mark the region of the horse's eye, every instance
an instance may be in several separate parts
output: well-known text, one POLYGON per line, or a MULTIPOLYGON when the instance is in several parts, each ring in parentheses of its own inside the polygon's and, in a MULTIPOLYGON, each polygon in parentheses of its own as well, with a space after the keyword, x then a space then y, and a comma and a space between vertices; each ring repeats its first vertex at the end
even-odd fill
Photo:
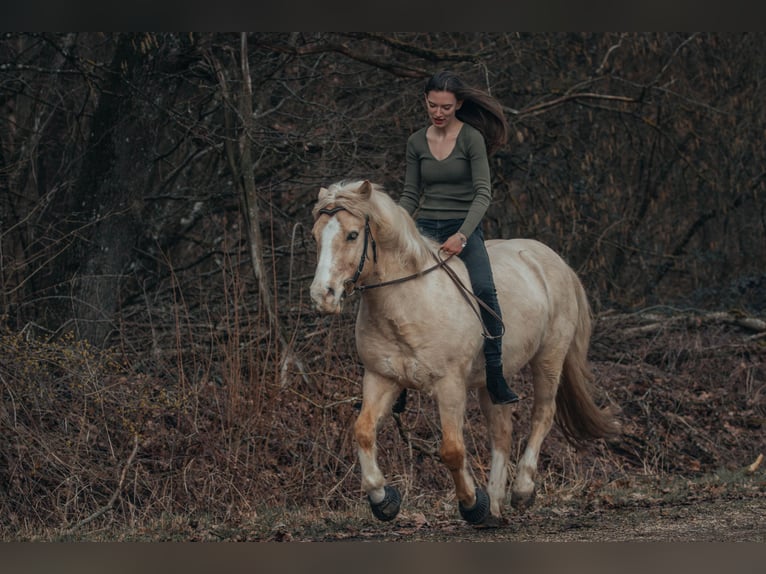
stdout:
POLYGON ((347 239, 348 241, 352 241, 356 240, 359 234, 357 231, 352 231, 347 235, 347 239))

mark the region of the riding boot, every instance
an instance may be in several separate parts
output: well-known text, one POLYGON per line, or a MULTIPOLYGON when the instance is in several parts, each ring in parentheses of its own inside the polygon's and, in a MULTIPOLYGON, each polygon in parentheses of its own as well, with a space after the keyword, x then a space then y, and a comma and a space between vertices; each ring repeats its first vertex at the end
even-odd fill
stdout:
POLYGON ((519 398, 508 386, 503 374, 502 359, 502 338, 504 331, 504 325, 502 319, 502 312, 498 300, 489 258, 485 248, 481 227, 478 227, 470 236, 464 250, 460 255, 466 265, 474 293, 484 304, 481 309, 481 316, 483 324, 486 330, 484 342, 484 351, 486 366, 486 384, 492 403, 497 404, 508 404, 518 402, 519 398))
POLYGON ((486 383, 492 404, 510 404, 518 402, 520 400, 518 396, 508 385, 504 377, 502 365, 492 365, 486 364, 486 383))
MULTIPOLYGON (((486 374, 486 386, 493 404, 512 404, 520 400, 517 394, 509 388, 503 373, 502 358, 502 340, 499 336, 498 338, 486 338, 484 342, 484 352, 486 364, 485 370, 486 374)), ((488 327, 492 328, 495 333, 500 332, 501 326, 497 325, 497 320, 487 314, 485 321, 488 327)))

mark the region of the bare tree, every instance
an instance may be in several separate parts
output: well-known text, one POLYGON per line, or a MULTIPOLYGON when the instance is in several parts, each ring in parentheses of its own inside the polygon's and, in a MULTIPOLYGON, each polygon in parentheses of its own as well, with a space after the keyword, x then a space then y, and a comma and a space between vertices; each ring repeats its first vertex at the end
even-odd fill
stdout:
POLYGON ((191 307, 207 304, 187 288, 217 270, 219 257, 246 258, 252 267, 259 299, 283 350, 300 304, 285 298, 301 296, 301 284, 287 281, 311 273, 311 242, 292 245, 295 230, 308 226, 315 191, 330 180, 352 177, 376 178, 397 196, 403 179, 404 141, 425 120, 419 95, 425 78, 437 68, 452 67, 471 82, 491 90, 507 107, 514 138, 493 160, 495 196, 486 227, 490 236, 536 236, 564 253, 580 271, 597 301, 632 306, 693 295, 701 301, 730 282, 735 290, 761 281, 766 220, 762 203, 764 151, 758 142, 765 116, 756 104, 764 94, 760 58, 766 39, 763 34, 258 33, 245 36, 224 34, 68 34, 7 34, 0 43, 3 78, 0 88, 0 187, 0 302, 3 314, 22 326, 32 322, 55 334, 71 328, 95 341, 124 337, 122 310, 130 315, 137 338, 147 324, 159 341, 158 318, 169 320, 175 292, 191 307), (247 218, 245 240, 224 245, 223 234, 237 213, 247 218))

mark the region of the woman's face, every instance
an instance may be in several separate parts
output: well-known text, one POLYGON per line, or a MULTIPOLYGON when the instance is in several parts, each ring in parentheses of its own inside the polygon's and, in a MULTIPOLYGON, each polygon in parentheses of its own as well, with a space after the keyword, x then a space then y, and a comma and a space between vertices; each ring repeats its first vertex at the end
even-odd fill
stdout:
POLYGON ((425 100, 426 108, 432 123, 436 127, 441 129, 445 128, 457 119, 455 114, 462 104, 462 101, 457 100, 455 95, 451 92, 445 91, 430 91, 425 96, 425 100))

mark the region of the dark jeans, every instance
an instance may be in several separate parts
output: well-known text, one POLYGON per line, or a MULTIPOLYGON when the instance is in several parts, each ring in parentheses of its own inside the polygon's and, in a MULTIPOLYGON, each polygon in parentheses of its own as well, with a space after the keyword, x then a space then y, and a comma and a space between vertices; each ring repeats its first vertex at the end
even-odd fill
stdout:
MULTIPOLYGON (((480 226, 468 238, 466 246, 459 255, 466 266, 474 293, 480 299, 501 318, 501 313, 489 259, 484 242, 483 233, 480 226)), ((481 315, 488 332, 496 338, 484 338, 484 352, 487 365, 500 365, 502 361, 502 322, 481 307, 481 315)), ((459 219, 446 220, 418 219, 416 223, 421 233, 442 243, 459 230, 463 220, 459 219)))

